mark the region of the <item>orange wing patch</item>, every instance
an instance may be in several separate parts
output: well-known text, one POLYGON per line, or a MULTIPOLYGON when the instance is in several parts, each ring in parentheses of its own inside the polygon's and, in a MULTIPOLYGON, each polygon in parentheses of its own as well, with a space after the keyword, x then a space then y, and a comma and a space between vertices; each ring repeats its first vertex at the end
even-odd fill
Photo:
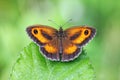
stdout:
POLYGON ((32 26, 27 28, 27 31, 30 37, 36 42, 41 44, 45 44, 50 42, 53 38, 54 37, 57 30, 48 26, 40 25, 36 25, 38 26, 32 26))
POLYGON ((80 36, 79 34, 78 38, 77 38, 71 42, 74 42, 72 43, 78 44, 82 43, 85 39, 89 37, 91 33, 91 30, 87 29, 83 30, 82 29, 80 36), (85 35, 85 31, 88 31, 87 35, 85 35))
POLYGON ((58 50, 55 46, 47 44, 44 46, 44 47, 47 52, 53 54, 57 53, 58 51, 58 50))
MULTIPOLYGON (((35 37, 42 43, 48 43, 50 41, 44 37, 41 32, 41 30, 44 30, 46 32, 48 31, 46 29, 42 28, 43 29, 39 28, 33 28, 32 31, 32 33, 34 36, 35 37), (35 33, 35 31, 36 31, 36 32, 35 33)), ((48 34, 49 33, 47 33, 47 34, 48 34)))
POLYGON ((63 52, 64 53, 68 54, 72 54, 77 50, 77 46, 72 44, 71 44, 65 48, 63 52))
POLYGON ((91 33, 91 28, 87 27, 73 27, 66 30, 67 37, 68 36, 72 43, 76 44, 80 44, 84 41, 89 37, 90 37, 91 33))
POLYGON ((69 38, 63 38, 62 40, 63 50, 63 54, 69 54, 67 55, 72 54, 77 50, 77 46, 74 44, 70 42, 71 41, 67 39, 69 38))

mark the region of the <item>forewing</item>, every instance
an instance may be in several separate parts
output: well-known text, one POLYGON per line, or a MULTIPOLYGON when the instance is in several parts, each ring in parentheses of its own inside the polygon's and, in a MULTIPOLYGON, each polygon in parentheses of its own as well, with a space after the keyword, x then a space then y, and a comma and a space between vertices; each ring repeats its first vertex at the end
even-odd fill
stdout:
POLYGON ((59 48, 58 47, 59 45, 57 37, 57 32, 59 32, 55 29, 51 27, 42 25, 37 25, 35 26, 31 26, 26 29, 26 30, 28 34, 34 42, 36 42, 40 47, 41 52, 42 50, 43 55, 49 59, 53 60, 57 60, 55 61, 59 60, 59 52, 58 54, 59 48))
POLYGON ((41 46, 45 44, 51 42, 49 41, 53 40, 54 36, 56 36, 56 34, 57 30, 51 27, 43 25, 34 25, 36 26, 31 26, 26 29, 26 30, 28 34, 31 38, 31 39, 41 46))
POLYGON ((76 27, 72 27, 65 30, 65 33, 68 39, 74 44, 78 45, 80 47, 84 46, 86 44, 94 37, 96 33, 96 29, 91 27, 85 26, 74 26, 76 27))

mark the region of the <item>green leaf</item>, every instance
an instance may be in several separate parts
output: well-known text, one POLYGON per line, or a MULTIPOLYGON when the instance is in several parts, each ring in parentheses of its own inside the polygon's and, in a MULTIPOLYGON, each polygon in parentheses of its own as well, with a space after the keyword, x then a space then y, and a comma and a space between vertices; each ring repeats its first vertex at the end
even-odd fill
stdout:
POLYGON ((43 57, 39 51, 39 47, 34 43, 33 42, 31 43, 26 47, 23 50, 19 55, 19 57, 16 62, 14 66, 13 67, 12 72, 10 76, 10 80, 94 80, 95 78, 95 74, 92 66, 90 62, 88 57, 86 55, 85 51, 82 51, 82 54, 76 59, 72 61, 68 62, 59 62, 51 61, 43 57))

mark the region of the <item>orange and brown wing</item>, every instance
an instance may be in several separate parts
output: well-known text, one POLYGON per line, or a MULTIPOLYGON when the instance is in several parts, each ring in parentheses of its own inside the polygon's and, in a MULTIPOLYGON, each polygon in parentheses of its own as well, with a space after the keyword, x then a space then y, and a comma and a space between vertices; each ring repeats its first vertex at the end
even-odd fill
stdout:
POLYGON ((65 36, 62 40, 63 49, 62 58, 61 60, 64 61, 69 61, 74 59, 78 57, 80 54, 82 50, 83 45, 87 44, 94 36, 96 32, 97 31, 93 28, 85 26, 79 27, 81 26, 77 26, 77 27, 68 28, 68 29, 63 32, 65 32, 65 36))
POLYGON ((66 31, 65 29, 65 32, 69 40, 74 44, 78 45, 79 47, 83 46, 89 42, 95 35, 96 33, 96 29, 91 27, 85 26, 75 26, 77 27, 72 27, 67 29, 66 31))
POLYGON ((28 34, 35 42, 41 46, 43 46, 43 45, 48 43, 52 40, 55 35, 57 31, 57 30, 51 27, 42 25, 34 25, 36 26, 31 26, 26 29, 26 30, 28 34))
POLYGON ((26 29, 27 32, 31 39, 39 45, 42 52, 44 56, 48 58, 49 59, 58 61, 59 59, 59 48, 58 47, 59 45, 56 33, 57 33, 57 30, 51 27, 42 25, 38 25, 34 26, 31 26, 26 29))

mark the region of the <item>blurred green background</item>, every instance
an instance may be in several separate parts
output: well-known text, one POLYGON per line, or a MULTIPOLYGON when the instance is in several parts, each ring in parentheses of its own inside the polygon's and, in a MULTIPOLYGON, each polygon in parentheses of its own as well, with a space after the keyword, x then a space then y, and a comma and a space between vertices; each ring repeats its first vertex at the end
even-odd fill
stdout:
POLYGON ((63 27, 64 29, 75 25, 86 25, 95 27, 97 30, 97 34, 96 36, 85 48, 91 61, 96 73, 96 80, 120 80, 120 0, 0 0, 0 80, 7 80, 12 69, 12 67, 16 60, 21 50, 31 42, 30 38, 27 35, 25 31, 26 27, 36 24, 40 24, 53 26, 53 27, 58 29, 60 27, 48 21, 49 19, 55 21, 58 25, 62 25, 63 24, 70 19, 72 19, 73 20, 63 27))

